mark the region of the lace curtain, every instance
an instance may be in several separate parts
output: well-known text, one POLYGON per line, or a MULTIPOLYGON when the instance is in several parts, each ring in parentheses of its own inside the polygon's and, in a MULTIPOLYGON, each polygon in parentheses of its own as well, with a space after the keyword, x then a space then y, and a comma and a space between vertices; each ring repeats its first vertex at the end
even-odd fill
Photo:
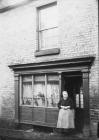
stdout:
POLYGON ((33 103, 35 107, 38 106, 43 106, 41 107, 45 106, 45 86, 44 82, 39 82, 41 83, 35 83, 34 86, 34 96, 33 100, 34 98, 33 103))
POLYGON ((28 105, 32 105, 32 83, 30 82, 28 83, 23 83, 23 104, 28 105))
POLYGON ((50 107, 57 107, 57 104, 59 100, 59 86, 58 82, 48 82, 47 87, 47 106, 50 107))
POLYGON ((22 87, 22 104, 25 105, 33 105, 35 107, 57 107, 57 105, 59 101, 59 82, 58 75, 47 75, 46 87, 45 84, 45 75, 41 74, 43 75, 38 75, 34 76, 34 81, 32 81, 31 77, 24 77, 22 87))

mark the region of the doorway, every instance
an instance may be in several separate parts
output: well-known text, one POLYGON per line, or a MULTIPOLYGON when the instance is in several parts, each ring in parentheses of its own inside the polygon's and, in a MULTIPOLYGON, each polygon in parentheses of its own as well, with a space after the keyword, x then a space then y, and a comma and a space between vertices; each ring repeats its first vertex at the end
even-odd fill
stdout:
POLYGON ((75 130, 78 132, 82 132, 84 124, 84 107, 83 94, 82 79, 82 74, 79 72, 75 73, 63 73, 63 81, 62 88, 63 90, 67 90, 70 98, 72 99, 74 104, 75 110, 75 130))

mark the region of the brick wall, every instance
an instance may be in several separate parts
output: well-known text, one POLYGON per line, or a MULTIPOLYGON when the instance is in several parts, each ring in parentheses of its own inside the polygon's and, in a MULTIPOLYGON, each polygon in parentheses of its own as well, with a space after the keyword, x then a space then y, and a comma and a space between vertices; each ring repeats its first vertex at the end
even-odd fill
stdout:
POLYGON ((37 17, 36 11, 36 7, 49 3, 56 1, 54 0, 34 0, 36 1, 27 2, 27 4, 22 6, 22 5, 14 9, 11 9, 7 11, 0 13, 0 79, 0 117, 3 118, 7 118, 14 119, 14 108, 15 104, 14 99, 14 82, 13 71, 9 69, 8 65, 12 64, 23 63, 29 63, 54 59, 79 57, 86 55, 95 55, 96 58, 94 63, 91 69, 90 76, 89 84, 90 92, 90 111, 91 117, 90 115, 92 126, 93 124, 98 122, 99 114, 99 109, 97 97, 99 97, 98 93, 98 83, 99 79, 98 66, 99 61, 98 58, 98 38, 97 40, 98 35, 97 31, 98 25, 98 12, 98 1, 96 0, 58 0, 58 9, 59 17, 58 15, 59 22, 58 20, 59 28, 59 43, 58 45, 60 49, 60 53, 59 55, 49 56, 35 57, 34 54, 35 50, 36 52, 37 42, 37 33, 36 35, 37 22, 36 15, 37 17))
POLYGON ((99 81, 98 83, 99 79, 98 66, 99 61, 96 61, 91 70, 90 76, 89 80, 90 78, 89 84, 89 88, 90 96, 89 94, 90 99, 89 104, 90 102, 90 113, 91 127, 91 131, 92 135, 95 135, 96 136, 98 132, 98 128, 99 118, 99 81))

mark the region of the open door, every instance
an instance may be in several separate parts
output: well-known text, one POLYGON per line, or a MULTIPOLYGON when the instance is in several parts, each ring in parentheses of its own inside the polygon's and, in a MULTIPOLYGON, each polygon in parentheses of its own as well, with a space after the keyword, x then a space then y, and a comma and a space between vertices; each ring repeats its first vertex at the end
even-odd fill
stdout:
POLYGON ((67 90, 70 98, 73 100, 75 108, 75 128, 77 131, 78 132, 82 132, 82 131, 84 124, 84 110, 83 97, 82 82, 82 76, 81 74, 77 75, 79 74, 70 74, 70 73, 68 74, 64 73, 63 76, 63 90, 67 90))

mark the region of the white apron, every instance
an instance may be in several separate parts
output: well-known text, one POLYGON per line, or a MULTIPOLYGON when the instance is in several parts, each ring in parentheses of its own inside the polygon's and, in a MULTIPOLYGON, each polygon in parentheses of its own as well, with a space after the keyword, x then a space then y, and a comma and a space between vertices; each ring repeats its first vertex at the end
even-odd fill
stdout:
POLYGON ((57 126, 57 128, 64 128, 69 129, 70 128, 74 128, 74 109, 70 109, 64 110, 65 109, 60 109, 59 112, 57 126))

